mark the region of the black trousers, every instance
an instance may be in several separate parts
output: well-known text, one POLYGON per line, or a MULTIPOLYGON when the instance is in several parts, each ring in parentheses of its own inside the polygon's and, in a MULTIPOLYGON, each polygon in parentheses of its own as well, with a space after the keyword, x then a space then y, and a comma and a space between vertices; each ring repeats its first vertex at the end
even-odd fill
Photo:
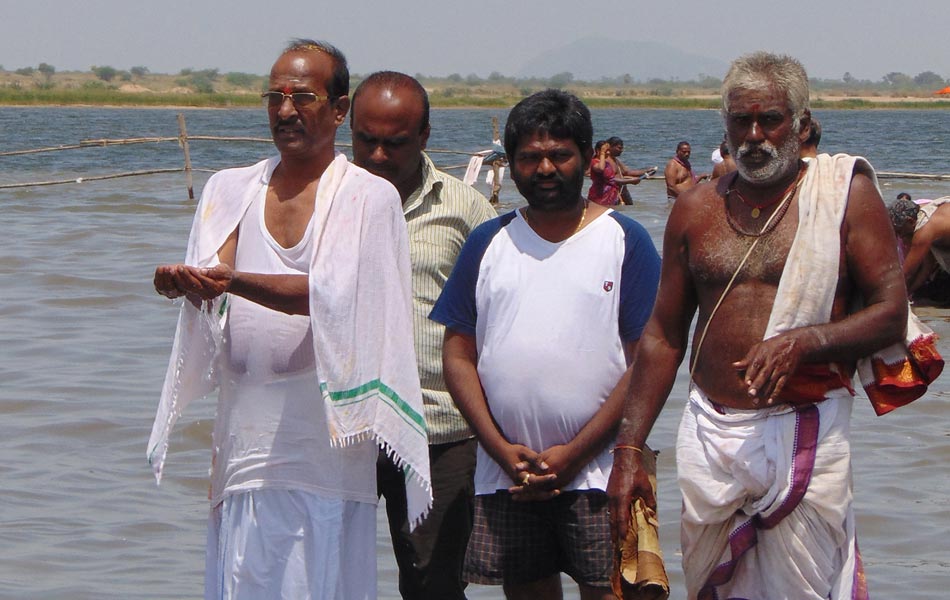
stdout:
POLYGON ((380 453, 377 464, 377 478, 378 494, 386 499, 386 507, 395 556, 399 571, 399 589, 403 600, 464 600, 466 583, 461 578, 462 565, 473 522, 474 477, 477 443, 474 438, 457 442, 429 446, 430 470, 433 489, 433 505, 425 520, 410 533, 407 512, 405 475, 384 453, 380 453))

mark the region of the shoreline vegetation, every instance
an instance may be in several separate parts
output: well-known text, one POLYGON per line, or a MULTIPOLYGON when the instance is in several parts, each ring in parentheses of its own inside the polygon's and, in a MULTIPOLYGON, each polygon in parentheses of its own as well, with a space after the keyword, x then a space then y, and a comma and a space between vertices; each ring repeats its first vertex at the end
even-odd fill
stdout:
MULTIPOLYGON (((108 67, 92 67, 89 72, 56 72, 54 67, 42 62, 39 66, 7 71, 0 65, 0 106, 72 106, 174 108, 256 108, 260 106, 259 93, 266 87, 267 77, 244 73, 219 73, 217 69, 194 70, 186 68, 176 75, 154 74, 142 66, 123 71, 108 67)), ((431 105, 436 108, 509 108, 531 93, 551 86, 573 92, 592 108, 719 109, 719 79, 705 76, 696 81, 633 80, 627 75, 613 79, 603 78, 595 82, 575 80, 569 72, 546 78, 510 78, 494 73, 484 79, 475 75, 439 77, 416 76, 429 92, 431 105)), ((818 109, 950 109, 950 94, 939 95, 934 91, 949 83, 935 74, 928 72, 914 77, 892 72, 878 82, 854 80, 847 75, 841 80, 812 79, 811 84, 811 107, 818 109)), ((363 77, 355 74, 351 79, 352 90, 363 77)))

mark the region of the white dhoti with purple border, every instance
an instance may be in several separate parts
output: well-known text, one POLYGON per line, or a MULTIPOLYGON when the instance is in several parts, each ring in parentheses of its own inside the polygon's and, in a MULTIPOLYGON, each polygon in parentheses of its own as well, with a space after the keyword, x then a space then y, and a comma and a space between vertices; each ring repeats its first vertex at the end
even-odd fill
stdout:
POLYGON ((833 391, 821 403, 756 410, 729 409, 711 403, 694 385, 680 425, 677 444, 678 477, 683 496, 682 527, 683 566, 690 600, 785 598, 807 600, 867 599, 867 590, 856 542, 852 505, 849 424, 853 398, 847 389, 833 391))

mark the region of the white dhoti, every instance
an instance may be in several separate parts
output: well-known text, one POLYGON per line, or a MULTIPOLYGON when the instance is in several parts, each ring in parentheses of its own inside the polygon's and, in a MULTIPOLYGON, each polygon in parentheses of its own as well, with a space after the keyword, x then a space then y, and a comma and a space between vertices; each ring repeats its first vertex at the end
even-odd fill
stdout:
POLYGON ((238 600, 284 599, 291 600, 370 600, 376 597, 376 566, 375 562, 376 506, 372 504, 324 497, 306 492, 262 489, 229 496, 210 512, 205 577, 205 600, 231 599, 238 600))
POLYGON ((796 407, 784 405, 772 409, 736 410, 715 406, 694 385, 682 419, 677 442, 678 477, 683 496, 682 541, 684 571, 689 599, 747 598, 752 599, 778 598, 820 600, 867 599, 867 591, 856 543, 852 505, 849 429, 852 400, 849 390, 834 390, 824 402, 796 407))

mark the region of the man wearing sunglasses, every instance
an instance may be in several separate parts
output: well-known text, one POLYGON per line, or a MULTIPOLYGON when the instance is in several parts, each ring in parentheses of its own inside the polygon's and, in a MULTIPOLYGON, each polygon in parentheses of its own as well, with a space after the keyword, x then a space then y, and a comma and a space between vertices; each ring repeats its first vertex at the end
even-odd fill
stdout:
POLYGON ((168 297, 186 296, 148 455, 159 474, 171 428, 186 403, 219 387, 213 441, 205 598, 329 598, 345 600, 375 598, 376 464, 379 445, 407 470, 408 523, 420 522, 430 501, 427 436, 412 342, 411 278, 407 235, 398 192, 390 183, 352 164, 334 150, 335 135, 349 108, 347 65, 342 53, 327 43, 297 39, 275 62, 263 98, 278 156, 245 168, 224 170, 210 178, 203 191, 184 264, 158 267, 154 287, 168 297))

